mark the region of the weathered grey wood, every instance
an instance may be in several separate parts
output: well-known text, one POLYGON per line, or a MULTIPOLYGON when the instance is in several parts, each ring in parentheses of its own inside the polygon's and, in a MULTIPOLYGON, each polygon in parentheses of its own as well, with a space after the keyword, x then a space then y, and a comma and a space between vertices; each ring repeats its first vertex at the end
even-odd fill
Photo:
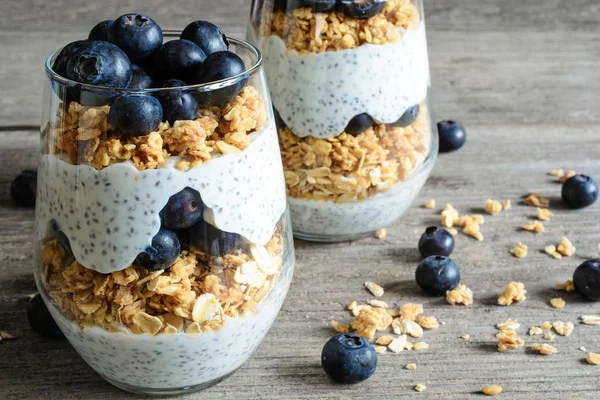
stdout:
MULTIPOLYGON (((577 320, 578 315, 600 311, 599 305, 582 301, 576 294, 561 294, 568 302, 563 310, 552 310, 547 301, 557 295, 551 286, 569 278, 580 261, 598 255, 600 206, 573 212, 559 206, 560 186, 545 174, 552 168, 576 169, 600 179, 598 117, 600 8, 596 1, 518 0, 447 0, 428 3, 428 29, 437 116, 458 118, 469 126, 469 143, 460 152, 441 156, 418 201, 403 219, 390 228, 387 239, 325 245, 297 241, 297 266, 294 282, 277 322, 254 356, 233 377, 213 388, 187 398, 397 398, 407 396, 452 399, 478 398, 475 393, 488 383, 504 385, 506 399, 561 399, 598 398, 598 368, 584 364, 580 346, 600 353, 599 327, 576 325, 573 335, 553 341, 560 353, 546 358, 523 351, 496 353, 494 324, 510 317, 519 319, 526 342, 543 341, 524 335, 527 328, 547 320, 577 320), (424 302, 426 311, 447 323, 423 338, 431 347, 424 352, 382 356, 375 378, 363 384, 348 387, 330 384, 319 366, 320 349, 333 332, 328 325, 331 318, 350 321, 344 306, 350 301, 371 298, 361 285, 369 278, 387 287, 384 300, 396 305, 409 301, 424 302), (416 242, 424 227, 438 222, 437 212, 419 207, 428 198, 436 198, 439 208, 447 201, 463 212, 480 212, 486 198, 512 199, 514 209, 486 220, 483 243, 459 234, 454 259, 461 266, 463 281, 474 290, 476 301, 470 308, 451 307, 442 300, 425 297, 415 286, 416 242), (538 237, 517 229, 535 214, 535 209, 518 204, 520 196, 531 190, 543 191, 553 200, 555 216, 538 237), (522 304, 506 308, 495 306, 497 294, 511 279, 525 282, 529 298, 522 304), (545 245, 557 242, 564 234, 573 240, 578 250, 574 257, 556 261, 539 252, 545 245), (530 255, 523 260, 513 259, 507 251, 519 240, 529 245, 530 255), (411 389, 418 382, 428 386, 427 392, 418 395, 411 389), (402 369, 409 361, 419 364, 416 372, 402 369), (473 336, 469 343, 459 337, 467 332, 473 336)), ((14 173, 37 164, 37 132, 0 130, 0 329, 20 332, 20 339, 0 343, 0 399, 124 399, 133 397, 112 387, 96 375, 66 342, 46 341, 29 330, 24 311, 28 294, 36 291, 31 272, 33 211, 14 208, 7 192, 14 173)), ((50 49, 85 33, 94 21, 134 9, 151 14, 165 27, 183 26, 192 16, 215 20, 237 35, 243 35, 249 2, 244 0, 180 2, 138 1, 71 2, 59 1, 0 2, 0 126, 38 124, 41 99, 41 62, 50 49)))

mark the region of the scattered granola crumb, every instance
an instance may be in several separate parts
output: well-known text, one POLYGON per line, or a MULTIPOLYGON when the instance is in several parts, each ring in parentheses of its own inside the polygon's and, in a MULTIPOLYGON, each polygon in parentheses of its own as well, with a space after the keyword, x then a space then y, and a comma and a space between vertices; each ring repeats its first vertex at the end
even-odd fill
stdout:
POLYGON ((581 319, 583 324, 590 325, 600 325, 600 315, 583 315, 579 318, 581 319))
POLYGON ((367 281, 364 285, 375 297, 379 297, 383 296, 384 292, 383 288, 377 284, 373 282, 367 281))
POLYGON ((456 236, 458 234, 458 230, 456 228, 452 227, 453 228, 443 228, 446 229, 451 235, 456 236))
POLYGON ((523 229, 524 229, 530 232, 539 233, 543 232, 545 229, 542 223, 538 221, 533 221, 533 222, 523 225, 523 229))
POLYGON ((394 353, 398 353, 403 351, 405 348, 407 344, 407 337, 406 335, 402 335, 392 341, 388 346, 388 349, 394 353))
POLYGON ((489 385, 482 388, 482 393, 489 396, 495 396, 499 394, 503 391, 502 387, 498 385, 489 385))
POLYGON ((387 230, 384 228, 380 228, 382 229, 377 230, 375 234, 375 238, 380 239, 384 239, 387 235, 387 230))
POLYGON ((556 246, 552 245, 549 245, 544 248, 545 253, 556 259, 561 259, 562 257, 562 255, 558 252, 556 250, 556 246))
POLYGON ((372 299, 368 301, 368 304, 372 306, 372 307, 381 308, 385 308, 385 309, 389 308, 388 304, 385 302, 380 300, 374 299, 372 299))
POLYGON ((429 346, 427 343, 423 342, 416 342, 418 343, 414 343, 413 348, 414 351, 419 351, 424 350, 430 347, 429 346))
POLYGON ((564 174, 564 170, 562 169, 555 169, 548 173, 552 176, 558 177, 562 177, 564 174))
POLYGON ((548 322, 550 321, 547 321, 543 322, 540 326, 541 328, 545 330, 550 329, 552 329, 552 323, 548 322))
POLYGON ((569 322, 556 321, 553 323, 553 327, 556 333, 562 336, 567 336, 571 334, 574 328, 574 327, 573 323, 569 322))
POLYGON ((547 199, 542 197, 541 193, 537 192, 532 192, 527 195, 524 200, 526 204, 531 206, 547 208, 550 204, 550 201, 547 199))
POLYGON ((447 203, 443 211, 441 213, 441 217, 442 225, 447 228, 452 228, 459 218, 459 213, 451 204, 447 203))
POLYGON ((454 290, 447 292, 446 296, 446 300, 449 304, 454 305, 461 304, 467 306, 473 304, 473 294, 471 290, 466 286, 460 283, 454 290))
POLYGON ((375 343, 379 345, 387 346, 395 339, 391 336, 387 335, 383 335, 383 336, 378 337, 375 342, 375 343))
POLYGON ((502 323, 496 324, 496 328, 502 331, 503 330, 514 330, 519 329, 520 325, 517 320, 512 319, 508 319, 502 323))
POLYGON ((357 301, 352 301, 347 307, 347 308, 349 311, 353 311, 356 306, 358 305, 357 301))
POLYGON ((485 206, 485 210, 488 214, 493 215, 495 215, 499 213, 503 210, 503 205, 498 201, 493 200, 489 198, 486 202, 485 206))
POLYGON ((569 171, 565 173, 561 176, 560 177, 560 182, 564 182, 563 183, 570 178, 576 175, 576 172, 572 170, 569 171))
POLYGON ((334 328, 336 332, 341 333, 347 333, 351 330, 350 329, 349 325, 340 323, 334 320, 332 320, 331 323, 332 327, 334 328))
POLYGON ((423 308, 422 304, 414 303, 407 303, 402 306, 399 311, 401 319, 406 320, 415 321, 419 315, 423 314, 423 308))
POLYGON ((464 335, 460 337, 465 340, 470 340, 471 336, 470 334, 464 334, 464 335))
POLYGON ((504 330, 499 332, 496 336, 498 339, 498 352, 504 352, 524 346, 524 339, 520 338, 516 331, 512 330, 504 330))
POLYGON ((387 351, 387 347, 385 346, 381 346, 375 345, 374 348, 376 352, 376 353, 381 354, 385 353, 387 351))
MULTIPOLYGON (((379 308, 366 308, 366 307, 361 309, 358 314, 352 322, 351 327, 357 335, 362 336, 371 341, 374 337, 376 331, 381 331, 386 329, 392 324, 392 318, 385 309, 379 308)), ((353 312, 356 310, 361 307, 357 307, 353 312)))
POLYGON ((427 330, 435 329, 439 327, 439 323, 436 317, 432 316, 421 316, 417 318, 416 322, 424 329, 429 329, 427 330))
POLYGON ((556 247, 557 252, 566 257, 571 256, 575 253, 576 249, 568 238, 565 237, 564 236, 556 247))
POLYGON ((414 391, 420 392, 424 392, 422 391, 426 390, 426 386, 420 383, 416 385, 414 389, 416 390, 414 391))
POLYGON ((549 355, 557 353, 558 351, 556 348, 548 344, 539 344, 535 343, 531 345, 531 349, 538 352, 540 354, 545 355, 549 355))
POLYGON ((581 351, 586 352, 587 351, 585 347, 583 346, 578 349, 581 351))
POLYGON ((405 366, 405 369, 410 370, 416 370, 417 368, 417 364, 415 363, 410 363, 405 366))
POLYGON ((551 306, 558 309, 563 308, 566 304, 565 300, 561 298, 552 298, 550 301, 551 306))
POLYGON ((554 339, 554 334, 551 332, 549 331, 544 334, 544 339, 545 339, 550 341, 554 339))
POLYGON ((513 304, 513 302, 520 302, 525 300, 527 292, 523 283, 519 282, 510 282, 505 288, 503 292, 498 299, 498 304, 503 306, 507 306, 513 304))
POLYGON ((541 335, 543 332, 542 328, 538 327, 531 327, 529 330, 528 334, 533 336, 534 335, 541 335))
POLYGON ((4 331, 0 331, 0 342, 4 340, 13 340, 17 338, 18 336, 15 334, 10 332, 4 331))
POLYGON ((537 218, 540 220, 545 221, 549 221, 553 214, 549 209, 545 208, 537 208, 537 218))
POLYGON ((430 199, 425 203, 424 207, 428 209, 432 209, 435 208, 436 204, 436 201, 434 199, 430 199))
POLYGON ((479 241, 483 241, 485 239, 480 231, 480 224, 476 222, 470 222, 464 227, 463 232, 465 234, 474 238, 479 241))
POLYGON ((505 200, 502 204, 503 210, 508 210, 512 208, 511 200, 505 200))
POLYGON ((593 365, 600 365, 600 354, 591 352, 589 352, 586 358, 587 363, 593 365))
POLYGON ((527 256, 528 248, 526 245, 521 242, 518 242, 516 246, 510 251, 515 257, 519 258, 523 258, 527 256))

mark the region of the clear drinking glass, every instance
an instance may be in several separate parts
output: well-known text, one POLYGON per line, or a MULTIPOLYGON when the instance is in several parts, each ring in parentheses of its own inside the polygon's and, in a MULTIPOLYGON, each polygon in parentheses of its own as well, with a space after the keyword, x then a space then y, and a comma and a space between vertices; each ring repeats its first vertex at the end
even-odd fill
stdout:
MULTIPOLYGON (((167 89, 128 90, 85 86, 58 76, 52 67, 56 52, 47 61, 36 215, 36 283, 49 310, 69 341, 86 362, 110 383, 129 391, 150 394, 175 394, 208 387, 230 375, 246 361, 268 332, 285 298, 293 272, 294 255, 277 134, 258 49, 248 43, 231 39, 231 50, 244 60, 248 70, 238 76, 214 83, 167 89), (144 136, 126 136, 112 130, 107 118, 112 101, 119 96, 135 94, 162 96, 189 94, 202 104, 195 120, 164 122, 153 132, 144 136)), ((172 31, 166 38, 180 37, 172 31)))
POLYGON ((438 150, 437 135, 432 134, 429 67, 422 0, 254 0, 247 38, 263 50, 267 78, 278 124, 278 131, 294 233, 299 238, 318 241, 348 240, 370 235, 378 229, 390 225, 406 211, 424 184, 433 166, 438 150))

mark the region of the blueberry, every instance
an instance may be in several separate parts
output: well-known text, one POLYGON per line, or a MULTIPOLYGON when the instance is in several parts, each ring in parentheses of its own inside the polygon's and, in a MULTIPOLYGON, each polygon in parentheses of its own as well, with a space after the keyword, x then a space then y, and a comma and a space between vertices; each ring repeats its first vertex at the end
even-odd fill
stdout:
POLYGON ((109 30, 114 21, 115 20, 106 20, 99 23, 93 27, 88 36, 88 40, 93 41, 109 41, 109 30))
POLYGON ((393 126, 398 127, 406 127, 412 125, 418 117, 420 110, 420 105, 418 104, 413 106, 406 110, 399 120, 392 124, 393 126))
POLYGON ((77 50, 72 53, 67 63, 66 75, 69 79, 86 84, 106 87, 125 88, 129 85, 132 75, 131 63, 123 51, 113 44, 101 41, 92 41, 85 44, 77 50))
POLYGON ((377 355, 373 346, 369 341, 362 337, 351 333, 341 333, 330 339, 325 345, 322 351, 321 360, 322 366, 328 376, 336 382, 344 384, 351 384, 361 382, 370 378, 375 372, 377 365, 377 355))
POLYGON ((132 78, 128 88, 133 89, 137 89, 141 90, 151 88, 154 86, 153 79, 141 66, 137 65, 132 65, 132 78))
POLYGON ((64 232, 60 230, 60 228, 56 220, 51 220, 50 225, 51 223, 51 228, 54 235, 63 248, 67 254, 72 254, 72 249, 70 243, 70 241, 64 232))
POLYGON ((437 296, 445 295, 447 291, 453 290, 460 283, 460 273, 455 263, 446 256, 434 255, 426 258, 420 262, 416 270, 416 280, 418 285, 426 292, 432 295, 437 296))
MULTIPOLYGON (((210 83, 233 77, 242 74, 245 70, 245 66, 243 60, 233 52, 225 51, 210 54, 194 78, 194 82, 199 84, 210 83)), ((232 82, 228 82, 226 86, 219 89, 208 92, 200 92, 197 96, 200 103, 204 105, 211 105, 220 107, 230 102, 236 97, 246 84, 248 80, 248 76, 244 74, 240 76, 232 82)))
POLYGON ((113 103, 109 111, 108 120, 112 130, 126 136, 144 136, 155 130, 163 119, 163 112, 161 104, 158 99, 151 96, 139 94, 132 94, 118 97, 113 103))
POLYGON ((27 306, 27 318, 32 329, 37 333, 45 337, 54 339, 59 338, 63 338, 64 336, 62 332, 58 326, 44 303, 40 294, 38 293, 30 300, 27 306))
POLYGON ((203 63, 207 57, 201 48, 194 43, 188 40, 174 40, 166 43, 161 46, 153 58, 153 67, 157 74, 166 79, 170 79, 174 78, 187 80, 193 77, 195 73, 200 70, 203 63))
POLYGON ((21 207, 34 207, 36 202, 37 178, 37 171, 33 170, 24 170, 17 175, 11 183, 10 192, 11 196, 17 205, 21 207))
POLYGON ((233 252, 242 246, 243 240, 241 236, 235 233, 226 232, 219 229, 202 219, 199 222, 187 230, 188 241, 191 249, 197 251, 201 251, 212 256, 222 256, 233 252))
POLYGON ((279 0, 281 1, 276 1, 275 8, 285 12, 294 10, 300 8, 311 8, 312 11, 316 13, 322 13, 330 11, 334 8, 336 4, 336 0, 279 0))
POLYGON ((451 152, 459 149, 466 143, 466 131, 462 124, 451 120, 446 121, 442 121, 437 124, 440 144, 440 152, 451 152))
POLYGON ((52 68, 57 74, 61 76, 66 77, 66 73, 67 63, 72 54, 84 46, 89 42, 86 40, 77 40, 79 41, 72 42, 63 47, 62 49, 56 57, 53 64, 52 68))
POLYGON ((381 12, 387 0, 368 0, 364 1, 348 0, 338 0, 337 5, 337 9, 348 17, 358 19, 367 19, 381 12))
POLYGON ((600 301, 600 259, 589 260, 581 264, 575 271, 573 277, 573 282, 577 291, 589 300, 594 301, 600 301))
POLYGON ((572 177, 565 181, 562 187, 562 198, 570 207, 576 209, 586 207, 592 205, 598 199, 599 189, 597 184, 593 179, 588 176, 579 174, 572 177))
POLYGON ((373 119, 367 113, 363 113, 353 117, 345 128, 345 132, 352 135, 357 135, 365 131, 370 128, 373 124, 373 119))
POLYGON ((152 56, 161 46, 163 42, 163 32, 156 22, 144 15, 138 14, 126 14, 119 17, 110 27, 108 38, 110 42, 121 48, 133 63, 140 63, 152 56))
MULTIPOLYGON (((188 92, 184 92, 180 90, 172 90, 159 94, 158 97, 163 109, 163 120, 168 121, 172 126, 176 120, 195 120, 199 107, 199 103, 195 96, 188 92)), ((181 81, 172 79, 164 82, 172 87, 179 87, 175 85, 186 84, 181 81)))
POLYGON ((193 42, 199 46, 207 56, 213 53, 221 51, 227 51, 229 48, 229 43, 225 34, 219 27, 209 22, 201 20, 198 20, 188 24, 181 34, 180 39, 184 39, 193 42))
POLYGON ((161 221, 163 226, 169 229, 182 229, 191 227, 199 221, 202 217, 204 206, 199 192, 189 187, 187 187, 178 193, 170 197, 167 203, 161 212, 161 221))
POLYGON ((188 85, 183 81, 176 79, 167 79, 169 80, 165 80, 162 84, 161 87, 164 88, 181 87, 186 86, 188 85))
POLYGON ((135 263, 150 271, 155 271, 168 268, 175 262, 181 251, 181 245, 177 236, 174 232, 164 229, 160 229, 158 233, 153 237, 151 245, 144 252, 139 254, 136 258, 135 263))
POLYGON ((454 238, 447 230, 436 227, 428 227, 420 238, 418 246, 420 254, 424 257, 428 257, 434 255, 448 256, 453 252, 454 246, 454 238))

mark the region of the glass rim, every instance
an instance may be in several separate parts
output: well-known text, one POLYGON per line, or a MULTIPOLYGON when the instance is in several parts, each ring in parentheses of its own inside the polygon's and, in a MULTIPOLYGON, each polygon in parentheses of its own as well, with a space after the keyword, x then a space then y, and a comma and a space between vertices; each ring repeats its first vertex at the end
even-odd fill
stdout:
MULTIPOLYGON (((54 58, 63 50, 64 46, 54 51, 47 59, 45 63, 45 67, 46 75, 52 80, 69 87, 77 86, 86 89, 101 91, 112 91, 116 92, 141 94, 150 93, 156 93, 170 91, 198 91, 207 92, 223 88, 235 83, 245 76, 251 76, 261 68, 263 61, 263 56, 261 51, 255 46, 247 41, 231 37, 227 37, 228 42, 249 51, 256 57, 256 61, 242 72, 234 76, 225 79, 199 84, 195 84, 177 87, 137 89, 109 87, 94 85, 78 82, 62 76, 52 69, 52 65, 54 58)), ((164 37, 179 37, 182 32, 178 30, 163 30, 164 37)))

